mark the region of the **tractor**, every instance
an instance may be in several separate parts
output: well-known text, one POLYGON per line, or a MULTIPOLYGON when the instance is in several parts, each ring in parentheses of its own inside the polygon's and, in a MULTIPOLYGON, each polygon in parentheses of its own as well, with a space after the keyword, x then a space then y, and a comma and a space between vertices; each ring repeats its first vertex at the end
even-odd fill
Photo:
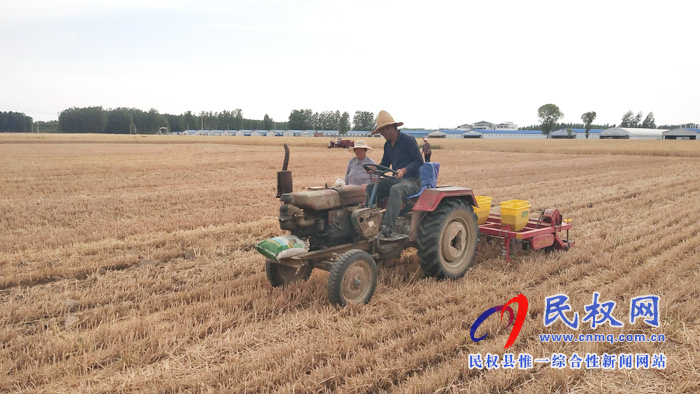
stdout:
POLYGON ((348 140, 339 138, 335 141, 331 140, 328 145, 328 149, 335 148, 349 148, 354 147, 354 141, 352 140, 348 140))
MULTIPOLYGON (((470 188, 451 186, 437 186, 438 163, 424 163, 420 169, 423 186, 421 192, 407 199, 394 228, 394 232, 404 235, 398 239, 388 241, 380 239, 378 235, 386 201, 376 201, 375 192, 366 202, 365 186, 354 185, 313 187, 302 191, 293 192, 291 172, 287 170, 290 150, 285 143, 285 158, 282 172, 278 172, 277 195, 281 202, 279 213, 280 228, 304 241, 305 249, 300 254, 276 259, 267 258, 265 265, 266 277, 273 287, 284 286, 294 282, 307 280, 314 268, 329 271, 327 290, 330 303, 341 306, 351 303, 367 303, 375 291, 378 273, 377 262, 397 258, 405 248, 414 247, 420 260, 420 266, 427 276, 443 279, 456 279, 465 275, 476 255, 479 238, 479 228, 473 207, 478 207, 474 194, 470 188)), ((395 176, 394 170, 375 164, 366 164, 364 169, 373 171, 377 174, 374 192, 382 178, 395 176)))

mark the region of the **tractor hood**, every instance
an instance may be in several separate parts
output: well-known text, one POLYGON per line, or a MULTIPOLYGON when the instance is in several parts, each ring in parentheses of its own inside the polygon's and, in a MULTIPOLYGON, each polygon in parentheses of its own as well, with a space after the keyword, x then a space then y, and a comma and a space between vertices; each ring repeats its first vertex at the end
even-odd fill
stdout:
POLYGON ((296 192, 291 193, 292 199, 292 204, 300 208, 316 211, 335 209, 343 207, 362 204, 365 200, 365 191, 366 185, 348 185, 344 186, 324 188, 320 187, 318 188, 314 187, 304 191, 296 192))

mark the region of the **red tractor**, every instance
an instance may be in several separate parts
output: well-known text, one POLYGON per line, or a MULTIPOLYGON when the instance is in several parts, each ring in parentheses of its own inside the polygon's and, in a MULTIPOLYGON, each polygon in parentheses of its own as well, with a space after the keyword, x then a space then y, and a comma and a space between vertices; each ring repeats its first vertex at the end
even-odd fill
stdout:
MULTIPOLYGON (((461 278, 472 264, 477 250, 479 227, 472 207, 477 205, 473 192, 468 188, 452 186, 425 188, 426 180, 422 192, 407 201, 398 218, 394 231, 406 237, 391 241, 379 240, 377 235, 384 212, 385 201, 376 203, 372 197, 366 206, 365 186, 315 187, 293 193, 291 173, 287 169, 289 151, 287 145, 283 171, 278 173, 278 196, 281 201, 279 220, 281 229, 288 231, 306 244, 301 254, 275 259, 268 257, 265 268, 268 281, 275 287, 308 279, 313 269, 322 269, 330 272, 327 289, 331 304, 343 306, 349 303, 367 303, 373 295, 377 282, 377 261, 396 258, 408 247, 415 247, 421 262, 420 266, 427 275, 442 279, 461 278)), ((395 171, 373 163, 364 167, 379 174, 376 182, 381 182, 380 178, 393 176, 395 171)), ((438 163, 426 163, 421 169, 421 178, 434 170, 436 179, 438 163)))
POLYGON ((328 147, 329 149, 334 148, 349 148, 354 147, 354 141, 352 140, 344 140, 338 137, 337 141, 330 141, 328 147))

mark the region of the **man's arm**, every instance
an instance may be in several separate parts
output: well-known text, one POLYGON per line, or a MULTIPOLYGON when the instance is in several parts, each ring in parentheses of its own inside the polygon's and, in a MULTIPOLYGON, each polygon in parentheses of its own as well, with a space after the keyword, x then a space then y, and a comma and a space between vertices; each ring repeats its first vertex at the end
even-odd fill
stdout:
POLYGON ((408 153, 409 157, 411 160, 410 164, 406 166, 406 172, 410 172, 420 167, 424 162, 422 155, 417 145, 417 143, 413 137, 408 137, 408 142, 409 146, 408 153))
POLYGON ((391 163, 391 159, 388 148, 387 150, 386 148, 386 144, 385 147, 382 159, 380 163, 380 165, 387 167, 389 167, 391 163))
MULTIPOLYGON (((369 173, 370 179, 373 183, 374 182, 376 174, 372 173, 369 173)), ((372 159, 368 157, 366 159, 373 164, 376 164, 376 162, 372 159)))

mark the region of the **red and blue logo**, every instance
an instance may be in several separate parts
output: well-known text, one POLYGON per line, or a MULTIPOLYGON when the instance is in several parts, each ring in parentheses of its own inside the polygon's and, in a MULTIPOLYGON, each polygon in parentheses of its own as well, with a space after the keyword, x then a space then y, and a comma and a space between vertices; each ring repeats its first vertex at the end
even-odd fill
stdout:
POLYGON ((470 336, 473 342, 478 342, 486 338, 489 332, 478 338, 474 337, 478 328, 488 317, 501 310, 501 323, 506 310, 509 314, 509 321, 506 327, 507 328, 515 322, 510 335, 503 349, 507 349, 512 346, 519 334, 527 314, 528 304, 528 299, 522 294, 519 295, 509 300, 506 304, 492 307, 481 314, 472 325, 470 331, 470 336), (518 310, 516 315, 510 305, 514 303, 518 305, 518 310))

